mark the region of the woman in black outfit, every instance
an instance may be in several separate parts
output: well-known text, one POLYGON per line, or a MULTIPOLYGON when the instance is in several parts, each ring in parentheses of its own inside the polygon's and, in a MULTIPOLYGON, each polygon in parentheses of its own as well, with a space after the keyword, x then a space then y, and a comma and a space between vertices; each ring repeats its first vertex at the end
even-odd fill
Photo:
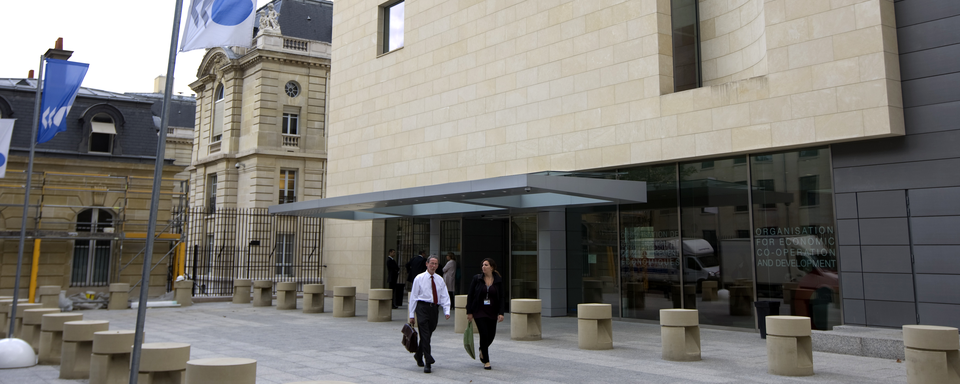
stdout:
POLYGON ((506 303, 505 292, 502 285, 502 277, 496 269, 496 263, 491 258, 485 258, 482 263, 482 273, 474 276, 469 288, 466 310, 468 321, 475 321, 480 338, 479 350, 480 354, 480 360, 484 365, 484 369, 491 370, 488 348, 496 334, 496 325, 504 319, 503 315, 506 303))

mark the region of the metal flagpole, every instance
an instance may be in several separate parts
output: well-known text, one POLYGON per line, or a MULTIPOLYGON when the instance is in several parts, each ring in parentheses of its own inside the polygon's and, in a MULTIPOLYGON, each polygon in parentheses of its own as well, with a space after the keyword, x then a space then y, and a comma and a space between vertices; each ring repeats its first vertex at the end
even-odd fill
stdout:
POLYGON ((180 22, 183 0, 177 0, 176 2, 166 77, 166 81, 161 112, 161 125, 159 134, 154 174, 145 250, 142 272, 140 294, 135 336, 131 358, 131 366, 129 380, 129 384, 137 384, 141 353, 149 287, 149 277, 151 268, 154 243, 161 182, 165 151, 165 140, 167 135, 171 95, 173 91, 174 71, 177 52, 177 43, 179 36, 180 22))
MULTIPOLYGON (((10 326, 7 334, 9 338, 12 338, 15 330, 15 322, 11 320, 16 312, 19 296, 19 289, 26 233, 29 201, 32 184, 32 174, 40 114, 44 64, 46 59, 45 55, 41 55, 39 72, 35 97, 35 106, 34 117, 32 127, 32 133, 30 137, 30 147, 28 160, 27 175, 21 227, 20 238, 18 249, 18 256, 13 293, 13 300, 10 311, 10 326)), ((35 228, 35 237, 37 229, 39 228, 35 228)))

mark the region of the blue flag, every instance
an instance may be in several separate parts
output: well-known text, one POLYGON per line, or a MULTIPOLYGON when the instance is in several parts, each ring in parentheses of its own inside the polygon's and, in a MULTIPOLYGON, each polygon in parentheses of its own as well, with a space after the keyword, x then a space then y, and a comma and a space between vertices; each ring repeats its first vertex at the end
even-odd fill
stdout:
POLYGON ((88 64, 52 59, 46 59, 46 69, 44 78, 39 129, 37 140, 38 144, 49 141, 58 133, 66 130, 66 117, 75 99, 88 68, 88 64))
POLYGON ((181 43, 181 52, 205 48, 228 46, 251 47, 253 39, 255 0, 192 0, 181 43))

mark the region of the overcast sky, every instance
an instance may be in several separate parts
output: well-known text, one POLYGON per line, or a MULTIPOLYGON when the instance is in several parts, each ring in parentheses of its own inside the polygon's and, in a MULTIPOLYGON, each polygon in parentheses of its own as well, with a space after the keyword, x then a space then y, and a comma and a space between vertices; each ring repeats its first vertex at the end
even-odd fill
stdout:
MULTIPOLYGON (((92 1, 70 0, 46 0, 25 3, 26 7, 17 12, 8 7, 2 28, 6 37, 0 67, 0 78, 26 78, 30 69, 37 71, 41 54, 54 47, 57 37, 63 37, 65 50, 75 51, 70 60, 91 64, 82 85, 86 87, 116 92, 152 92, 154 78, 166 74, 176 0, 102 0, 92 1)), ((174 90, 188 96, 194 92, 187 85, 196 79, 196 72, 205 51, 197 50, 177 53, 174 90)), ((256 0, 257 9, 271 0, 256 0)), ((183 0, 184 15, 191 1, 183 0)), ((181 32, 177 42, 178 46, 182 36, 183 19, 181 19, 181 32)))

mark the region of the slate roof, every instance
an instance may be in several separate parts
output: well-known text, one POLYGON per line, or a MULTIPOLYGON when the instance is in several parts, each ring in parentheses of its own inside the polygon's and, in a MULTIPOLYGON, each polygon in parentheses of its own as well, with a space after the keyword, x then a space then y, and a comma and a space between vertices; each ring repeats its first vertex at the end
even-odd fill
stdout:
MULTIPOLYGON (((139 101, 144 102, 151 102, 144 100, 125 94, 101 90, 83 87, 81 87, 78 96, 109 100, 139 101)), ((11 78, 0 78, 0 88, 11 89, 21 91, 35 91, 37 86, 37 79, 11 78)))
MULTIPOLYGON (((326 42, 332 42, 332 24, 333 2, 322 0, 273 0, 274 8, 279 14, 279 24, 283 36, 326 42)), ((259 12, 266 9, 266 5, 257 10, 257 19, 254 26, 259 26, 259 12)), ((253 35, 257 33, 256 27, 253 35)))

